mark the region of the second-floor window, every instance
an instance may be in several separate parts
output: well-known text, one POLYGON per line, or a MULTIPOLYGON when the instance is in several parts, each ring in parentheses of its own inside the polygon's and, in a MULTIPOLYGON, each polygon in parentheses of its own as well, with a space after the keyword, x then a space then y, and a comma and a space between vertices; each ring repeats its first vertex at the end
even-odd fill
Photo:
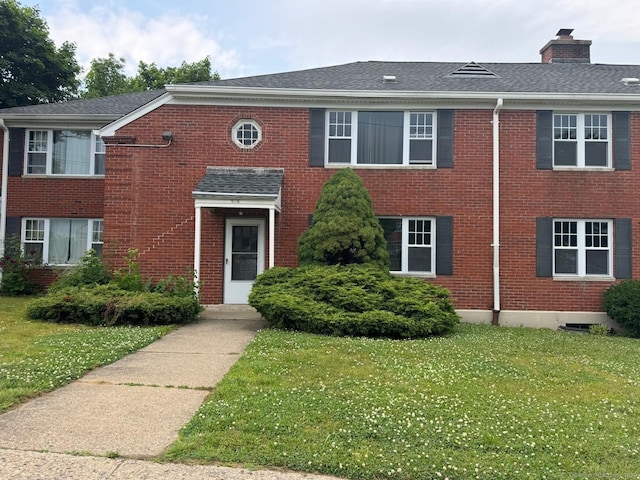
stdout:
POLYGON ((435 151, 434 133, 435 129, 435 113, 430 111, 330 111, 327 114, 327 156, 326 160, 328 164, 385 165, 434 165, 435 151))
POLYGON ((91 131, 75 130, 28 130, 26 134, 26 165, 25 174, 50 175, 104 175, 104 169, 105 149, 103 141, 99 138, 94 136, 91 131))
POLYGON ((553 117, 553 137, 554 141, 553 156, 553 167, 575 167, 579 168, 600 167, 611 167, 610 116, 606 114, 555 113, 553 117))

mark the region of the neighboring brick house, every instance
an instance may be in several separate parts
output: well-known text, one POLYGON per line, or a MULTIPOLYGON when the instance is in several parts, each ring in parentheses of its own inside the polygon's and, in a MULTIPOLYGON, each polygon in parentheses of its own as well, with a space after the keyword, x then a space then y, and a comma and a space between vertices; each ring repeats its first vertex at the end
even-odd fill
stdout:
POLYGON ((576 40, 564 29, 540 51, 544 63, 476 63, 364 62, 293 72, 186 85, 172 85, 155 92, 0 110, 2 145, 2 234, 19 233, 26 248, 39 251, 47 265, 74 263, 88 247, 102 250, 113 261, 124 258, 129 248, 137 248, 142 273, 155 279, 193 267, 202 283, 200 293, 203 303, 245 303, 254 275, 273 265, 296 266, 297 239, 307 226, 324 182, 339 168, 352 167, 365 182, 387 237, 394 273, 419 276, 450 289, 456 307, 465 320, 554 327, 568 323, 595 323, 608 320, 602 310, 602 293, 607 287, 640 271, 640 208, 640 79, 640 66, 590 64, 589 41, 576 40))

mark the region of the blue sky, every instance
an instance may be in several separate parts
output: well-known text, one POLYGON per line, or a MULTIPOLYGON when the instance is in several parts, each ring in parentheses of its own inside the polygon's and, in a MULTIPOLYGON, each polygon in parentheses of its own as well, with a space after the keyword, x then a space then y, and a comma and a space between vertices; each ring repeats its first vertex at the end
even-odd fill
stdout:
POLYGON ((78 61, 86 68, 92 58, 105 57, 111 52, 125 59, 129 74, 134 74, 139 60, 163 66, 177 65, 184 60, 191 62, 210 56, 214 68, 225 78, 272 73, 368 60, 490 62, 536 62, 540 60, 539 50, 561 28, 574 28, 574 38, 592 40, 591 57, 593 63, 640 64, 640 14, 635 0, 443 0, 172 0, 105 0, 98 2, 83 0, 20 0, 23 5, 38 6, 50 29, 50 35, 58 45, 66 40, 76 42, 78 61))

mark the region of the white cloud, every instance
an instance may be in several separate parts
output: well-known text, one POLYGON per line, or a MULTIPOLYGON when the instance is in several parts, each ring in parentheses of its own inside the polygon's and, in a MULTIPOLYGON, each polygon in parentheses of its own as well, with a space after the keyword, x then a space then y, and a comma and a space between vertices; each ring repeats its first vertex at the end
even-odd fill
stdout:
POLYGON ((242 69, 234 49, 225 50, 216 39, 206 32, 200 19, 186 15, 163 13, 153 16, 146 16, 141 13, 123 8, 108 8, 97 6, 82 12, 74 1, 67 1, 56 9, 55 13, 46 17, 52 38, 58 45, 66 40, 77 43, 77 57, 80 64, 87 70, 92 59, 107 57, 110 52, 125 59, 127 74, 131 75, 136 72, 138 62, 155 63, 159 66, 177 66, 183 61, 191 62, 197 61, 209 56, 215 69, 225 76, 242 69))

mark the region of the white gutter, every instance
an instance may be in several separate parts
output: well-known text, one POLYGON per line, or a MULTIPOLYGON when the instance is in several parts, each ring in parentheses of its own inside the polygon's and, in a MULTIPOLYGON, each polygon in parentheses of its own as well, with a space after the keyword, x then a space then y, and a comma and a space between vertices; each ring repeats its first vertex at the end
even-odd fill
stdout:
MULTIPOLYGON (((9 158, 9 131, 1 117, 0 119, 0 128, 4 131, 3 140, 2 176, 2 180, 0 200, 0 257, 4 257, 5 247, 6 227, 7 209, 8 168, 9 158)), ((0 282, 2 278, 2 273, 0 270, 0 282)))
POLYGON ((501 302, 500 295, 500 269, 499 265, 500 255, 500 222, 500 166, 499 143, 499 113, 503 106, 503 98, 498 98, 493 113, 493 119, 492 123, 493 131, 493 241, 492 245, 493 249, 493 290, 494 296, 492 325, 499 325, 500 304, 501 302))

